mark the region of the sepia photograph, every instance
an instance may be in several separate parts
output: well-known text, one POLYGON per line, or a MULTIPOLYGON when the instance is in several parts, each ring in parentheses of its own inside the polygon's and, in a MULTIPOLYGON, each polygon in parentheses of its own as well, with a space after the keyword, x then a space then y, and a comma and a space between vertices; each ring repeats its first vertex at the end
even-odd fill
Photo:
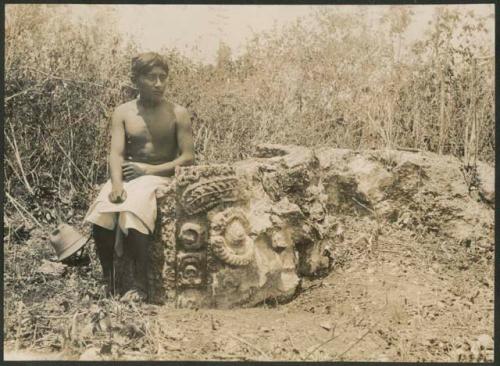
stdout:
POLYGON ((494 362, 495 66, 495 4, 344 5, 42 4, 6 4, 4 30, 4 193, 3 360, 140 361, 461 362, 494 362))

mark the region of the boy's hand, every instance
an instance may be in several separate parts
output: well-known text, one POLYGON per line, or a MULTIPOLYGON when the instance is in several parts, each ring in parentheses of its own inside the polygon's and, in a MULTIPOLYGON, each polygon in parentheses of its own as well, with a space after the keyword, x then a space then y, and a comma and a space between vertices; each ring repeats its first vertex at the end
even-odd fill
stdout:
POLYGON ((127 194, 122 185, 115 187, 114 185, 109 195, 108 196, 109 200, 113 203, 121 203, 125 201, 127 197, 127 194))
POLYGON ((126 181, 129 181, 139 177, 143 175, 147 175, 148 173, 149 164, 134 162, 124 162, 122 165, 122 172, 124 177, 126 181))

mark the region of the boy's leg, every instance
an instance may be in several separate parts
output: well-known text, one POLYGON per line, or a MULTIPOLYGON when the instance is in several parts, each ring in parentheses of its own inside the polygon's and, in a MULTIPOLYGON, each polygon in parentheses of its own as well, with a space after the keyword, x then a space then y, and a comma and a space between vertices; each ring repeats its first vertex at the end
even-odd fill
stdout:
POLYGON ((100 261, 102 268, 103 273, 103 277, 106 282, 108 286, 108 291, 114 294, 114 282, 113 259, 114 244, 115 238, 115 234, 114 230, 109 230, 94 224, 93 227, 93 236, 95 243, 96 251, 100 261))
POLYGON ((147 235, 133 229, 129 229, 126 239, 126 244, 131 248, 134 255, 135 262, 134 265, 134 275, 139 288, 147 297, 149 293, 148 277, 147 273, 151 264, 148 262, 151 260, 150 256, 150 252, 153 240, 152 235, 147 235))

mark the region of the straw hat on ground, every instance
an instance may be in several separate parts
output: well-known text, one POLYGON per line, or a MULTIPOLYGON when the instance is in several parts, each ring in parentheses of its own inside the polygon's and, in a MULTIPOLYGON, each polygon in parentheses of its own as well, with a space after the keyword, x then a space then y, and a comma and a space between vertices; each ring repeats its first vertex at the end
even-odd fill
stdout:
POLYGON ((72 226, 65 224, 60 224, 50 235, 50 241, 57 255, 59 262, 69 257, 75 253, 85 245, 87 241, 86 237, 85 237, 74 228, 72 226))

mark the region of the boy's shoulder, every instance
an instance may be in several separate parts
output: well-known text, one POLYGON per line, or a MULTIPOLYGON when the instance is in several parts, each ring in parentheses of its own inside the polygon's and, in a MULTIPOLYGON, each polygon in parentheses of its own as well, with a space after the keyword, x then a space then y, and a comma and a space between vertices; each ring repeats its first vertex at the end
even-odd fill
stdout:
POLYGON ((174 102, 170 102, 171 105, 173 110, 176 117, 176 120, 182 122, 187 118, 185 117, 189 117, 189 113, 187 109, 184 107, 174 102))
POLYGON ((115 108, 115 113, 124 113, 138 109, 137 108, 137 99, 134 99, 127 102, 123 103, 119 105, 115 108))
POLYGON ((176 113, 181 112, 181 113, 187 111, 186 108, 172 101, 169 102, 176 113))

